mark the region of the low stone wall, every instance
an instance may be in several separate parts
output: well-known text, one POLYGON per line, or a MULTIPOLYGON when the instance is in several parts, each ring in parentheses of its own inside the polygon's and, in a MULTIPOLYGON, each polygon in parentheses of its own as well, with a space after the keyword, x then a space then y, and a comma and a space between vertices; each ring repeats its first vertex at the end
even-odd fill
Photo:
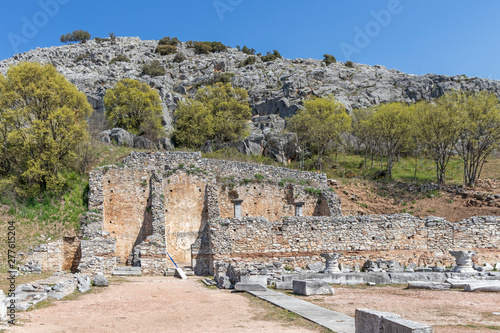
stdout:
POLYGON ((454 224, 440 218, 429 217, 422 219, 405 214, 386 216, 318 217, 289 217, 277 222, 272 222, 264 218, 216 219, 209 222, 210 249, 213 261, 237 262, 260 262, 279 261, 290 267, 304 267, 312 262, 324 260, 318 255, 325 252, 343 252, 342 264, 363 266, 365 260, 397 260, 402 266, 407 264, 451 266, 455 259, 447 252, 451 250, 462 249, 477 250, 476 263, 481 264, 500 261, 500 219, 496 217, 476 217, 472 228, 470 219, 454 224))

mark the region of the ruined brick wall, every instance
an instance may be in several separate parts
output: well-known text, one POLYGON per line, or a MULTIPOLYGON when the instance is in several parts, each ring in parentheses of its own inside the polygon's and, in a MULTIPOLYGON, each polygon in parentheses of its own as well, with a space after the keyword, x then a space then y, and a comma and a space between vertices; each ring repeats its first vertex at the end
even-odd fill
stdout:
POLYGON ((362 265, 367 260, 396 260, 405 266, 412 262, 421 265, 441 265, 450 266, 454 261, 447 251, 459 249, 476 249, 479 253, 475 261, 479 263, 500 261, 500 223, 499 218, 484 217, 476 218, 475 227, 470 227, 471 221, 465 220, 455 225, 443 219, 430 217, 423 220, 406 214, 388 216, 358 216, 337 218, 333 217, 296 217, 286 218, 281 221, 273 222, 263 218, 219 219, 209 221, 210 244, 213 260, 231 261, 262 262, 279 261, 292 267, 303 267, 314 261, 321 261, 320 253, 336 251, 344 253, 342 262, 349 265, 362 265), (461 238, 456 240, 458 233, 462 233, 461 238))
POLYGON ((206 200, 207 192, 207 186, 210 182, 207 176, 201 173, 197 174, 193 173, 188 174, 186 171, 178 171, 164 180, 165 212, 165 222, 166 246, 169 253, 178 264, 191 264, 191 247, 200 236, 200 232, 204 227, 208 219, 208 208, 206 200))
POLYGON ((116 251, 118 264, 126 264, 132 253, 133 247, 143 241, 148 235, 152 234, 152 219, 149 201, 150 195, 150 183, 151 171, 146 169, 126 168, 112 168, 103 171, 102 181, 103 183, 103 230, 108 232, 112 237, 116 238, 116 251))

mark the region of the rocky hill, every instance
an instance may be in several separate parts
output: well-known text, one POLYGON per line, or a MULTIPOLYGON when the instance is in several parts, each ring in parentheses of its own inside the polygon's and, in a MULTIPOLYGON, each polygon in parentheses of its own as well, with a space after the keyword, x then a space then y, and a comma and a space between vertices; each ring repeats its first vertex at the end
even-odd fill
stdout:
POLYGON ((119 80, 125 78, 139 79, 148 83, 157 89, 164 103, 164 116, 167 126, 171 126, 172 112, 176 106, 176 102, 186 94, 213 78, 215 73, 222 72, 235 74, 231 78, 234 85, 246 88, 249 92, 254 114, 263 115, 276 114, 283 118, 294 114, 304 98, 311 95, 322 96, 332 94, 349 109, 396 101, 408 102, 434 98, 451 89, 476 91, 483 90, 491 91, 500 96, 500 81, 460 76, 450 76, 430 74, 419 76, 407 74, 380 66, 373 66, 354 64, 354 68, 350 68, 339 62, 326 66, 322 60, 310 59, 280 59, 270 62, 262 62, 259 58, 255 64, 241 67, 241 63, 249 56, 234 48, 228 48, 226 52, 198 55, 184 43, 178 44, 178 50, 188 58, 181 63, 172 62, 174 55, 163 56, 154 52, 159 41, 151 40, 143 41, 136 37, 119 37, 114 44, 109 38, 99 41, 91 40, 84 44, 76 44, 45 48, 40 48, 16 55, 0 62, 0 72, 4 74, 9 66, 21 61, 35 61, 43 63, 51 63, 86 95, 97 110, 103 111, 103 97, 106 90, 119 80), (160 61, 166 67, 166 75, 155 77, 141 76, 141 66, 154 60, 160 61), (111 65, 109 61, 119 55, 126 55, 131 62, 117 62, 111 65))

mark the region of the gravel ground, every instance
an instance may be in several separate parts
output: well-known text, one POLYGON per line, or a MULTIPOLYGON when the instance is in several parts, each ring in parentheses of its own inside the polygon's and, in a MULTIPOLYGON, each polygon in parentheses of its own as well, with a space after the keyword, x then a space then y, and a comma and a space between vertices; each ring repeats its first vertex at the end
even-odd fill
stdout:
POLYGON ((29 333, 86 332, 209 332, 318 332, 303 328, 291 327, 289 323, 264 320, 266 311, 257 307, 255 302, 241 294, 207 288, 196 279, 185 281, 172 278, 142 277, 127 279, 131 281, 112 285, 102 292, 82 296, 72 301, 59 301, 53 306, 18 314, 19 318, 27 321, 6 331, 9 332, 29 333))
POLYGON ((403 319, 407 319, 431 325, 434 327, 434 333, 485 332, 500 332, 500 315, 493 315, 494 311, 500 313, 500 294, 479 292, 470 293, 456 290, 446 290, 448 291, 406 289, 406 286, 391 286, 369 287, 362 286, 350 287, 344 287, 334 286, 335 296, 313 296, 302 298, 324 307, 349 315, 354 316, 356 308, 366 308, 374 310, 391 312, 401 315, 403 319))

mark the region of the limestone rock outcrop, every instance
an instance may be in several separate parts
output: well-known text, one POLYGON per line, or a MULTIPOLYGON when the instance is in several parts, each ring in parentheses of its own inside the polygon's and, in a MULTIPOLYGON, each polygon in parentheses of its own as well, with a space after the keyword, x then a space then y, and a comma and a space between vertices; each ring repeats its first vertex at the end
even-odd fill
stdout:
MULTIPOLYGON (((243 61, 249 56, 233 48, 228 48, 226 52, 198 55, 184 43, 178 44, 178 52, 184 54, 187 59, 179 64, 173 61, 174 55, 163 56, 154 52, 158 42, 154 40, 141 40, 137 37, 118 37, 114 43, 107 39, 100 42, 91 40, 84 44, 76 44, 45 48, 40 48, 16 55, 0 62, 0 73, 5 74, 9 66, 24 61, 34 61, 53 64, 65 77, 87 95, 89 101, 97 111, 104 111, 103 98, 105 91, 121 79, 128 78, 137 79, 147 83, 158 91, 162 100, 164 124, 167 130, 172 128, 173 114, 177 102, 185 98, 184 94, 195 92, 197 87, 212 80, 222 72, 235 74, 229 76, 234 86, 246 88, 249 92, 249 100, 255 116, 278 115, 282 120, 292 115, 300 108, 303 100, 311 96, 323 96, 332 94, 350 110, 388 102, 412 102, 435 98, 452 89, 470 91, 490 91, 500 97, 500 81, 478 78, 469 78, 462 75, 452 76, 429 74, 419 76, 405 73, 378 65, 372 66, 357 64, 350 68, 339 62, 325 66, 324 61, 313 59, 280 59, 270 62, 262 62, 259 57, 254 64, 242 66, 243 61), (141 76, 142 65, 157 59, 166 69, 166 75, 154 77, 141 76), (117 55, 124 55, 131 61, 110 63, 117 55)), ((248 149, 255 152, 263 147, 259 143, 259 136, 254 136, 247 140, 248 149)), ((267 142, 281 141, 274 136, 267 142)))

